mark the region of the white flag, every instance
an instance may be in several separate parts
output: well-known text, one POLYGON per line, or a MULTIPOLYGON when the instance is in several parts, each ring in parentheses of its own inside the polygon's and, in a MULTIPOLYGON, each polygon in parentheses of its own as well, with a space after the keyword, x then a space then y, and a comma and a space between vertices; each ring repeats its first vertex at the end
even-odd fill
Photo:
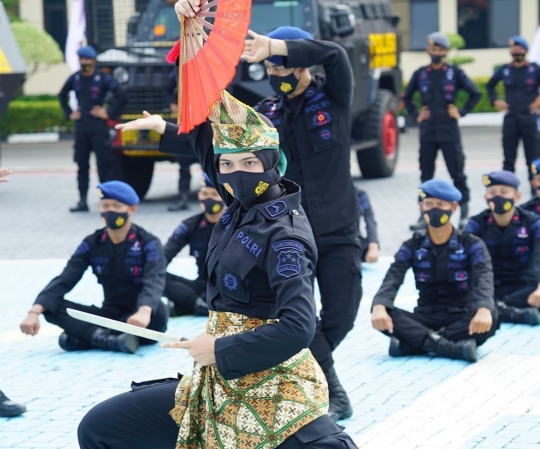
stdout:
MULTIPOLYGON (((77 52, 85 42, 86 38, 86 26, 85 7, 84 0, 73 0, 70 17, 69 26, 65 50, 65 56, 66 62, 74 73, 80 69, 79 59, 77 52)), ((77 109, 77 102, 74 93, 71 91, 70 98, 70 103, 73 110, 77 109)))

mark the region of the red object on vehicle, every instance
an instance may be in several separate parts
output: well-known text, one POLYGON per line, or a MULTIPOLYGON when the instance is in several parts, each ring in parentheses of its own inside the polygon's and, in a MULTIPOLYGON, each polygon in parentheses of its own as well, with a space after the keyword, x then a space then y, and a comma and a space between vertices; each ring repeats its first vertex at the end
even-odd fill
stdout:
POLYGON ((183 17, 179 42, 173 48, 166 59, 171 63, 179 59, 178 100, 178 115, 179 133, 187 133, 207 119, 211 107, 220 97, 220 91, 226 88, 235 76, 236 68, 243 52, 251 18, 251 0, 202 0, 200 11, 192 18, 183 17))

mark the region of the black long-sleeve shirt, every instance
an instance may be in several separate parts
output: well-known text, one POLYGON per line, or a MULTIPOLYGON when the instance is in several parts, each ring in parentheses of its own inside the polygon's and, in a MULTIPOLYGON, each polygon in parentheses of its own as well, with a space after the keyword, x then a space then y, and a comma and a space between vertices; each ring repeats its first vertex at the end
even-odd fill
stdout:
POLYGON ((73 111, 69 104, 69 91, 75 92, 81 114, 81 120, 88 121, 103 121, 100 118, 94 117, 89 113, 94 106, 103 106, 106 97, 108 93, 112 93, 112 98, 107 106, 107 113, 110 119, 114 119, 118 118, 127 100, 125 95, 121 89, 112 77, 98 70, 91 76, 83 76, 80 71, 76 72, 67 79, 58 96, 60 104, 67 119, 73 111))
POLYGON ((420 138, 431 141, 447 141, 456 139, 459 135, 458 121, 448 116, 448 104, 455 104, 458 91, 463 88, 469 95, 467 102, 459 111, 462 117, 469 113, 476 105, 481 98, 481 94, 478 88, 467 76, 463 70, 456 66, 445 64, 442 68, 436 70, 429 66, 422 67, 414 72, 405 90, 404 97, 405 106, 410 116, 416 121, 419 111, 413 100, 415 92, 419 91, 422 106, 427 106, 431 116, 420 124, 420 138))
POLYGON ((518 284, 524 287, 528 285, 533 286, 540 283, 540 216, 516 207, 510 224, 503 228, 499 227, 494 220, 492 211, 488 209, 478 215, 471 217, 466 227, 466 231, 479 237, 484 241, 491 255, 495 282, 495 289, 510 284, 518 284))
POLYGON ((313 233, 300 203, 300 188, 292 182, 282 179, 282 186, 269 189, 260 197, 263 202, 245 210, 217 180, 217 168, 214 162, 211 125, 207 121, 186 135, 177 135, 178 127, 168 123, 160 147, 163 152, 173 148, 186 152, 186 139, 190 142, 199 161, 228 207, 215 227, 211 237, 205 271, 208 282, 207 302, 211 310, 240 313, 251 317, 264 318, 278 318, 279 322, 262 325, 254 331, 216 339, 215 354, 218 370, 225 379, 232 379, 267 369, 285 361, 310 344, 315 331, 315 304, 312 287, 317 256, 313 233))
POLYGON ((138 226, 132 225, 125 241, 118 244, 113 244, 105 229, 101 229, 84 239, 68 262, 62 273, 51 281, 38 296, 35 303, 41 305, 47 310, 55 312, 63 300, 65 295, 75 287, 82 277, 89 265, 103 287, 104 293, 103 307, 124 310, 135 310, 142 306, 150 306, 153 312, 157 312, 165 285, 165 259, 159 239, 138 226))
POLYGON ((499 99, 495 88, 500 81, 503 81, 505 89, 505 100, 509 106, 509 110, 508 115, 521 115, 532 118, 530 120, 536 120, 536 114, 531 114, 529 110, 529 106, 537 98, 540 85, 540 67, 534 63, 528 63, 522 67, 516 67, 512 64, 505 64, 498 69, 491 78, 486 85, 487 93, 492 104, 499 99))
POLYGON ((434 245, 427 234, 419 233, 402 244, 380 287, 373 300, 373 305, 383 305, 392 310, 396 295, 408 269, 412 267, 415 276, 416 286, 419 291, 418 306, 446 306, 450 310, 460 310, 486 308, 493 311, 495 307, 492 265, 489 253, 481 239, 473 235, 455 230, 448 242, 441 245, 434 245))

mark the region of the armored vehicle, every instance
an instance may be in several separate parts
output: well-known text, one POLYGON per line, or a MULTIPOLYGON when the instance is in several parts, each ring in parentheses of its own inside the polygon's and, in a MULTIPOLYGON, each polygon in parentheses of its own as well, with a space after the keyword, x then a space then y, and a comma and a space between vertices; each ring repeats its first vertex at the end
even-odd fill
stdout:
MULTIPOLYGON (((348 0, 342 3, 335 0, 253 0, 251 29, 263 34, 283 25, 297 26, 308 31, 316 38, 337 42, 347 50, 354 73, 355 85, 353 101, 351 148, 356 154, 362 175, 366 178, 391 177, 397 161, 399 132, 397 124, 397 97, 401 91, 402 79, 400 67, 400 36, 397 26, 400 18, 392 13, 390 0, 348 0)), ((164 56, 179 37, 179 25, 174 10, 175 0, 95 0, 87 3, 87 40, 99 51, 98 66, 110 73, 127 92, 128 103, 121 120, 129 120, 139 117, 143 110, 163 115, 165 119, 173 121, 175 116, 168 107, 174 95, 166 87, 170 82, 172 67, 164 61, 164 56)), ((125 180, 135 188, 142 198, 150 186, 155 161, 174 159, 157 151, 159 137, 152 132, 115 133, 111 123, 111 135, 114 150, 122 154, 120 159, 125 180)), ((263 98, 272 95, 263 64, 241 62, 228 90, 243 102, 253 105, 263 98)))

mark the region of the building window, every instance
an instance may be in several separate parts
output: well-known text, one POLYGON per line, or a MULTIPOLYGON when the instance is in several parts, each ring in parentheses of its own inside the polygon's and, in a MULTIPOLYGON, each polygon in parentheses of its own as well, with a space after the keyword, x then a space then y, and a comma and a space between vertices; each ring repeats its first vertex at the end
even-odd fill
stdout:
POLYGON ((410 7, 410 41, 409 46, 410 50, 420 50, 424 49, 427 43, 427 35, 433 32, 438 31, 439 27, 439 20, 438 22, 439 11, 438 0, 411 0, 410 7))
POLYGON ((67 35, 67 19, 66 0, 43 0, 44 26, 45 30, 49 33, 58 44, 63 53, 65 50, 67 35))
POLYGON ((467 49, 490 48, 495 48, 506 47, 511 36, 519 34, 519 0, 482 0, 481 2, 476 0, 458 0, 458 33, 464 38, 467 49))
POLYGON ((113 9, 113 5, 112 0, 94 0, 85 2, 86 15, 87 19, 86 23, 87 27, 86 31, 88 43, 94 46, 99 51, 115 46, 115 29, 113 9))

